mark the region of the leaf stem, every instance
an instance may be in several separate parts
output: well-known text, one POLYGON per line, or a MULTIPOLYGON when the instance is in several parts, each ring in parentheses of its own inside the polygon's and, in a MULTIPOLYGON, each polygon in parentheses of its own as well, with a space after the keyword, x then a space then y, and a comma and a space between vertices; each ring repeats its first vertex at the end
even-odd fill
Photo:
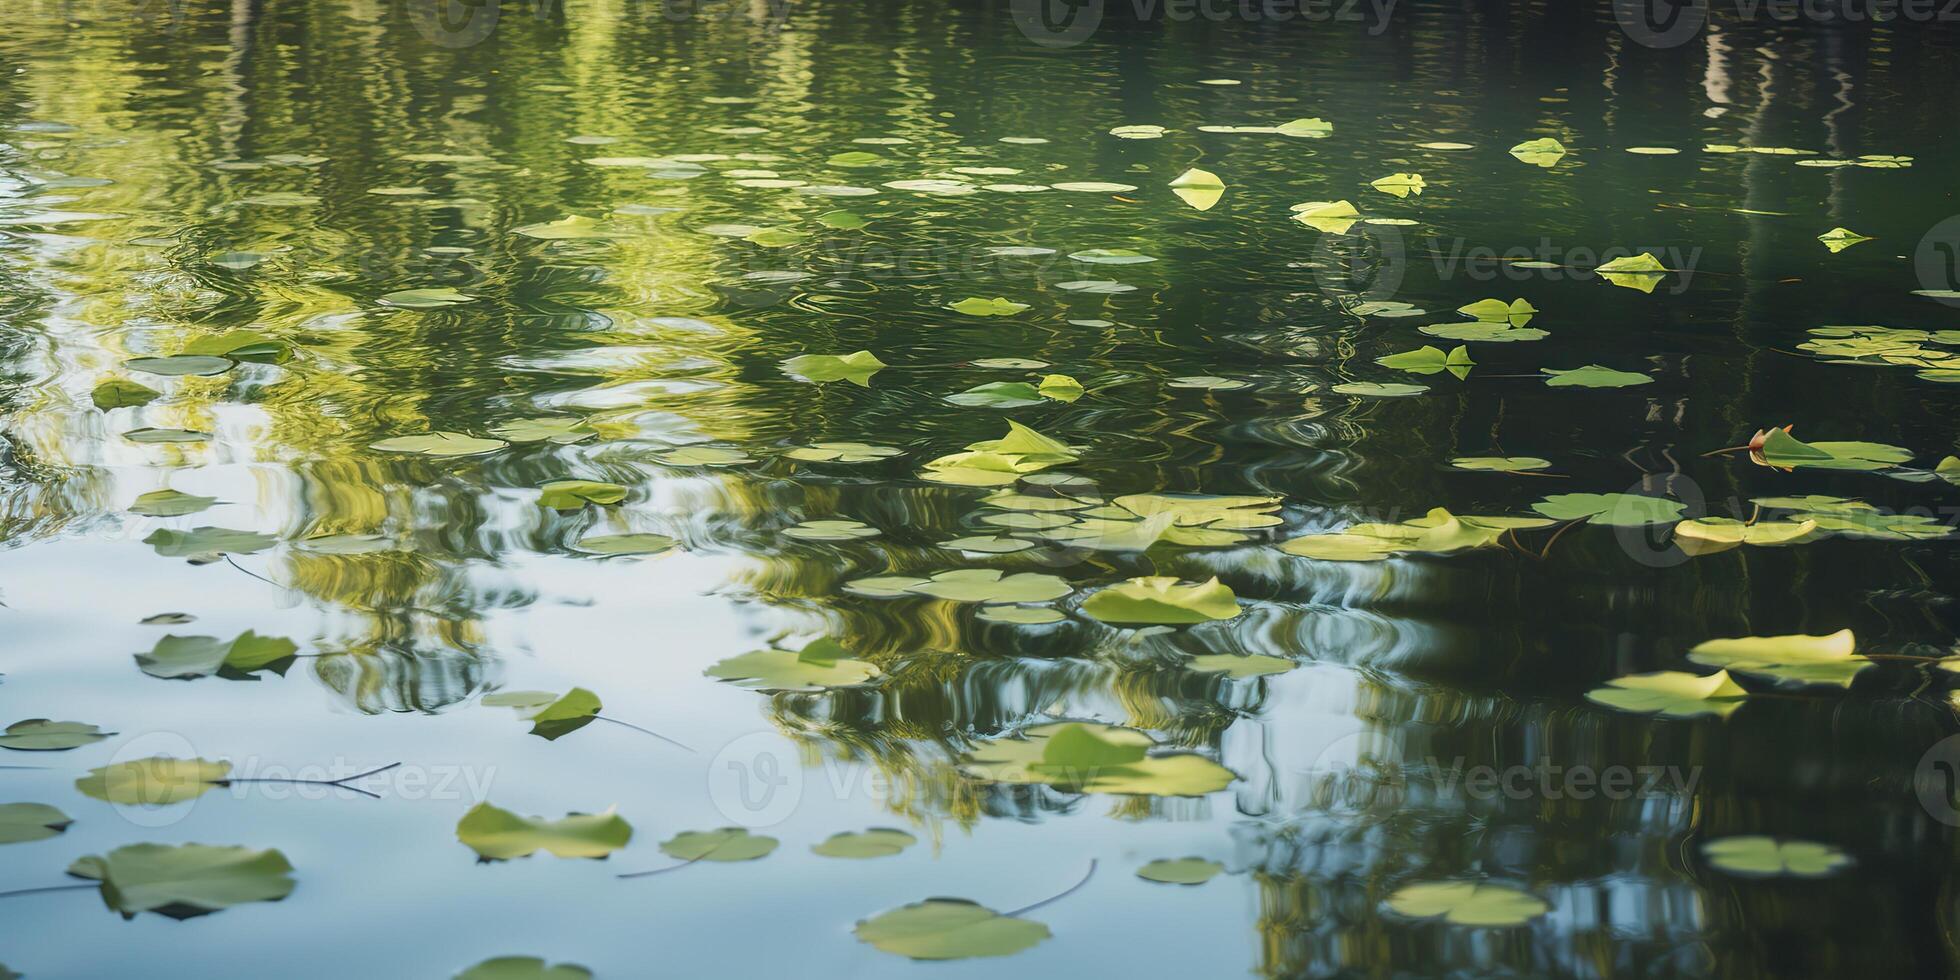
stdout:
POLYGON ((101 885, 96 882, 88 882, 74 884, 31 888, 0 892, 0 898, 91 888, 97 888, 101 885))
POLYGON ((1097 859, 1091 859, 1084 875, 1079 881, 1065 890, 1057 894, 1029 905, 1000 914, 1004 917, 1014 917, 1053 903, 1067 897, 1087 885, 1094 875, 1097 869, 1098 863, 1097 859))
POLYGON ((609 722, 650 736, 673 745, 691 753, 696 753, 694 749, 680 742, 646 728, 612 717, 596 714, 591 716, 596 720, 609 722))
POLYGON ((725 840, 702 854, 676 865, 646 871, 618 874, 615 878, 624 879, 637 878, 656 875, 679 870, 706 859, 730 842, 725 840))
POLYGON ((353 781, 386 772, 400 767, 403 763, 395 762, 375 769, 333 780, 323 780, 296 778, 268 777, 253 777, 218 780, 213 785, 224 787, 244 783, 276 783, 322 785, 331 786, 364 795, 374 799, 381 799, 380 795, 364 788, 348 785, 353 781))

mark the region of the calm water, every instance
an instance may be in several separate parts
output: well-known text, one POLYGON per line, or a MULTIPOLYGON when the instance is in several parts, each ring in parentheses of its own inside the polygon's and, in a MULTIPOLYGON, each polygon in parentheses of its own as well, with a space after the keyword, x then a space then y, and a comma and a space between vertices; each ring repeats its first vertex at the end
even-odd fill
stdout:
POLYGON ((1951 521, 1959 489, 1924 472, 1960 449, 1960 389, 1900 367, 1833 364, 1798 347, 1820 325, 1960 328, 1919 257, 1957 203, 1951 107, 1960 31, 1735 21, 1668 49, 1633 43, 1603 5, 1403 5, 1378 24, 1140 22, 1121 4, 1082 45, 1034 45, 1004 3, 708 5, 689 18, 630 3, 510 4, 487 32, 378 0, 236 0, 229 4, 22 3, 0 31, 0 724, 48 716, 120 733, 65 753, 4 753, 0 799, 54 804, 75 821, 61 836, 0 847, 5 889, 62 885, 71 860, 145 840, 277 847, 295 867, 291 897, 186 920, 118 917, 87 889, 0 899, 0 962, 30 977, 448 975, 494 955, 539 955, 608 976, 1814 976, 1954 974, 1954 809, 1927 788, 1925 753, 1956 729, 1949 674, 1908 659, 1880 660, 1846 689, 1764 683, 1731 716, 1668 720, 1589 703, 1585 692, 1629 673, 1694 670, 1686 650, 1710 638, 1855 630, 1859 652, 1935 657, 1955 647, 1954 545, 1838 536, 1687 557, 1656 527, 1531 529, 1500 546, 1371 562, 1314 561, 1279 551, 1281 540, 1429 511, 1522 516, 1547 494, 1621 491, 1682 500, 1686 516, 1750 517, 1750 497, 1830 494, 1951 521), (1076 447, 1077 497, 1190 492, 1280 497, 1279 521, 1210 547, 948 551, 945 540, 1004 532, 982 489, 920 480, 925 463, 1005 432, 1009 418, 1076 447), (1230 768, 1230 786, 1201 796, 1118 795, 979 781, 959 765, 975 746, 1057 718, 1125 725, 1230 768), (1066 889, 1098 861, 1084 889, 1033 914, 1055 935, 1015 957, 922 965, 856 941, 857 920, 934 895, 1014 910, 1066 889), (87 769, 157 755, 230 760, 238 777, 403 767, 361 783, 382 798, 277 783, 237 784, 167 808, 116 806, 75 791, 87 769), (527 816, 618 809, 636 835, 611 858, 477 862, 455 825, 481 799, 527 816), (978 604, 846 593, 847 580, 970 567, 1061 576, 1056 623, 995 622, 978 604), (1083 613, 1097 589, 1150 574, 1226 583, 1243 608, 1234 619, 1139 632, 1083 613), (737 653, 828 637, 880 671, 869 684, 765 694, 702 673, 737 653), (1542 340, 1474 343, 1468 379, 1378 366, 1477 300, 1523 298, 1542 340), (1383 903, 1405 884, 1474 879, 1531 891, 1549 910, 1522 926, 1483 929, 1407 919, 1383 903), (168 634, 231 638, 246 630, 293 640, 301 656, 277 672, 163 680, 132 660, 168 634), (1778 470, 1714 451, 1787 423, 1799 438, 1893 443, 1914 459, 1888 471, 1778 470), (1703 843, 1758 833, 1832 844, 1856 862, 1829 879, 1746 879, 1710 866, 1703 843), (547 741, 486 693, 580 688, 692 753, 614 724, 547 741), (369 448, 380 440, 544 417, 586 421, 572 437, 441 459, 369 448), (616 880, 674 863, 657 845, 678 832, 740 824, 782 841, 767 859, 616 880), (239 329, 273 352, 199 377, 130 368, 239 329), (947 394, 1053 373, 1077 378, 1086 394, 1009 408, 947 404, 947 394), (921 842, 897 857, 845 862, 809 851, 834 832, 902 826, 921 842), (151 535, 208 526, 273 536, 222 560, 188 562, 151 535), (890 365, 858 383, 791 374, 786 359, 866 350, 890 365), (624 502, 560 511, 539 506, 540 486, 569 478, 620 485, 624 502), (1641 251, 1676 269, 1643 293, 1581 271, 1641 251), (1142 881, 1138 866, 1184 855, 1217 860, 1226 872, 1197 888, 1142 881), (1547 387, 1537 372, 1595 363, 1652 379, 1633 388, 1547 387), (678 539, 669 554, 596 558, 584 538, 645 531, 678 539), (1310 228, 1288 206, 1340 199, 1392 223, 1310 228), (870 442, 903 454, 847 465, 785 457, 798 445, 870 442), (219 501, 185 517, 130 514, 137 496, 166 488, 219 501), (1193 668, 1219 653, 1282 657, 1292 669, 1249 678, 1193 668), (1166 186, 1191 167, 1218 175, 1224 199, 1198 211, 1166 186), (882 535, 840 542, 786 536, 801 520, 859 520, 882 535), (1550 476, 1465 472, 1452 457, 1541 456, 1550 476), (147 405, 99 410, 90 394, 112 377, 160 391, 147 405), (542 241, 516 230, 577 215, 608 235, 542 241), (1427 384, 1405 399, 1337 393, 1352 381, 1427 384), (1547 169, 1506 151, 1545 136, 1569 151, 1547 169), (1198 129, 1331 122, 1323 138, 1198 129), (443 287, 469 299, 404 309, 381 296, 443 287), (1575 771, 1631 779, 1619 792, 1567 792, 1575 771), (1797 165, 1869 154, 1912 156, 1910 167, 1797 165), (1027 309, 983 318, 947 307, 997 296, 1027 309), (1368 183, 1420 172, 1425 192, 1398 199, 1368 183), (1816 237, 1839 225, 1873 238, 1833 255, 1816 237), (197 442, 132 442, 139 428, 202 432, 197 442), (1707 144, 1806 149, 1815 156, 1705 152, 1707 144), (1385 300, 1428 312, 1371 318, 1347 310, 1385 300), (1155 140, 1111 136, 1116 126, 1165 126, 1155 140))

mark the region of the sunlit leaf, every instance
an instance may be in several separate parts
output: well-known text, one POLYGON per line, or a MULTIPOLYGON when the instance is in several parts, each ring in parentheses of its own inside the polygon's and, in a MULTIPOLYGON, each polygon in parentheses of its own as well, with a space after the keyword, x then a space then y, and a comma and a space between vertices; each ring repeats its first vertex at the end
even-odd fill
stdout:
POLYGON ((613 229, 591 218, 575 215, 555 221, 521 226, 512 229, 513 234, 540 240, 552 241, 563 240, 594 240, 626 237, 625 233, 613 229))
POLYGON ((1011 316, 1031 308, 1026 304, 1017 303, 1001 298, 987 299, 971 297, 949 304, 948 308, 972 316, 1011 316))
POLYGON ((1706 517, 1677 523, 1674 532, 1676 545, 1690 555, 1712 554, 1745 545, 1758 546, 1777 546, 1801 542, 1818 530, 1818 524, 1812 521, 1794 522, 1769 521, 1746 523, 1729 518, 1706 517))
POLYGON ((475 297, 447 287, 427 287, 390 292, 377 299, 383 305, 406 309, 433 309, 473 302, 475 297))
POLYGON ((1861 235, 1842 227, 1836 227, 1817 237, 1833 255, 1856 244, 1871 240, 1868 236, 1861 235))
POLYGON ((630 533, 609 535, 589 535, 579 540, 575 546, 579 550, 590 554, 603 555, 653 555, 667 552, 678 546, 677 540, 665 535, 650 533, 630 533))
POLYGON ((1298 663, 1290 659, 1259 654, 1244 655, 1228 654, 1199 655, 1185 662, 1185 666, 1192 670, 1205 673, 1222 673, 1236 679, 1244 679, 1288 672, 1296 668, 1298 663))
POLYGON ((213 376, 225 373, 237 366, 237 361, 224 357, 201 355, 178 355, 174 356, 136 358, 125 361, 123 366, 129 370, 165 376, 213 376))
POLYGON ((1330 390, 1336 393, 1356 396, 1389 398, 1414 396, 1430 390, 1427 385, 1401 383, 1347 382, 1332 386, 1330 390))
POLYGON ((170 517, 183 516, 199 512, 218 502, 218 498, 186 494, 173 490, 166 489, 147 492, 138 496, 128 508, 129 512, 143 516, 158 517, 170 517))
POLYGON ((1498 927, 1520 925, 1547 912, 1550 908, 1544 901, 1526 892, 1500 885, 1461 881, 1419 883, 1403 886, 1389 896, 1386 904, 1396 913, 1413 918, 1440 918, 1453 925, 1498 927))
POLYGON ((1612 259, 1595 267, 1594 272, 1612 284, 1650 294, 1668 271, 1663 263, 1649 252, 1612 259))
POLYGON ((1567 152, 1566 148, 1556 139, 1545 137, 1522 142, 1510 148, 1509 153, 1522 162, 1545 168, 1554 167, 1567 152))
POLYGON ((161 393, 131 380, 112 378, 99 383, 91 393, 91 400, 96 407, 105 411, 123 407, 140 407, 160 397, 161 393))
POLYGON ((1551 462, 1542 458, 1523 456, 1498 456, 1494 457, 1457 457, 1450 460, 1450 465, 1457 468, 1474 471, 1511 473, 1542 470, 1550 466, 1551 462))
POLYGON ((812 691, 859 685, 877 677, 881 672, 872 663, 851 657, 851 652, 827 637, 812 642, 799 651, 769 649, 753 651, 722 660, 704 671, 709 676, 734 682, 739 686, 760 691, 812 691))
POLYGON ((1371 181, 1370 186, 1374 189, 1398 198, 1405 198, 1412 194, 1420 195, 1427 185, 1421 174, 1400 172, 1371 181))
POLYGON ((1824 441, 1809 443, 1796 439, 1785 429, 1775 428, 1767 431, 1759 453, 1762 461, 1771 466, 1784 469, 1809 468, 1848 470, 1879 470, 1909 461, 1912 457, 1911 452, 1901 447, 1869 442, 1824 441))
POLYGON ((137 444, 184 444, 208 441, 211 437, 210 433, 185 429, 144 427, 127 431, 122 435, 126 439, 137 444))
POLYGON ((1751 674, 1758 674, 1797 684, 1827 684, 1848 688, 1856 675, 1872 665, 1868 658, 1854 654, 1855 638, 1851 630, 1845 629, 1832 634, 1820 636, 1803 635, 1755 636, 1711 640, 1700 643, 1689 651, 1688 658, 1695 663, 1751 674))
POLYGON ((1084 614, 1103 622, 1129 625, 1190 624, 1235 618, 1241 610, 1232 591, 1215 577, 1198 584, 1183 584, 1174 576, 1138 577, 1098 591, 1085 600, 1082 609, 1084 614))
POLYGON ((539 505, 553 510, 566 511, 580 510, 589 504, 605 506, 614 505, 623 501, 627 494, 627 488, 618 484, 584 480, 560 480, 546 483, 540 489, 539 505))
POLYGON ((1175 195, 1191 207, 1200 211, 1208 211, 1219 203, 1225 193, 1225 186, 1219 176, 1209 171, 1193 167, 1176 178, 1169 185, 1175 195))
POLYGON ((1569 493, 1549 496, 1532 506, 1533 510, 1555 520, 1584 520, 1592 524, 1629 527, 1677 521, 1686 506, 1680 502, 1668 499, 1628 493, 1569 493))
POLYGON ((733 448, 710 446, 685 446, 654 454, 656 460, 672 466, 699 466, 710 467, 740 465, 755 461, 746 452, 733 448))
POLYGON ((250 554, 272 547, 278 543, 278 538, 265 534, 207 526, 185 531, 170 529, 158 529, 143 539, 143 543, 151 545, 161 557, 191 558, 216 554, 250 554))
POLYGON ((278 664, 295 656, 298 646, 284 637, 263 637, 248 629, 231 641, 220 641, 214 637, 168 635, 157 641, 151 652, 135 654, 135 660, 144 673, 163 679, 190 679, 221 673, 242 676, 263 669, 283 670, 278 664))
POLYGON ((1376 363, 1386 367, 1426 375, 1448 370, 1457 377, 1463 378, 1474 363, 1465 347, 1459 346, 1446 353, 1438 348, 1427 345, 1417 349, 1376 358, 1376 363))
POLYGON ((1323 138, 1332 135, 1333 124, 1318 118, 1301 118, 1276 126, 1273 131, 1281 135, 1300 138, 1323 138))
POLYGON ((904 454, 902 450, 892 447, 856 442, 820 442, 790 449, 784 453, 784 457, 806 462, 829 462, 846 464, 871 462, 904 454))
POLYGON ((887 365, 867 349, 844 355, 801 355, 787 359, 782 364, 782 368, 787 374, 808 382, 821 383, 843 380, 868 388, 870 378, 887 365))
POLYGON ((505 448, 507 444, 503 440, 479 438, 456 432, 437 431, 425 434, 389 438, 373 443, 368 447, 379 451, 439 457, 456 457, 486 454, 505 448))
POLYGON ((1294 538, 1280 543, 1280 550, 1298 556, 1321 560, 1346 561, 1378 561, 1408 553, 1444 553, 1497 545, 1505 532, 1549 526, 1551 519, 1492 516, 1458 516, 1443 508, 1433 508, 1422 517, 1399 523, 1358 523, 1346 529, 1294 538))
POLYGON ((866 539, 880 536, 882 532, 878 529, 857 521, 849 520, 807 520, 782 530, 785 536, 801 540, 824 541, 840 541, 866 539))
POLYGON ((539 417, 506 421, 491 428, 492 434, 511 443, 547 442, 562 445, 576 443, 593 437, 597 434, 584 419, 572 417, 539 417))
POLYGON ((1824 877, 1849 867, 1853 860, 1840 849, 1827 844, 1801 840, 1752 835, 1718 838, 1703 845, 1702 850, 1711 866, 1734 874, 1751 877, 1824 877))
POLYGON ((1588 700, 1623 711, 1638 713, 1657 713, 1663 717, 1682 718, 1705 714, 1725 717, 1740 707, 1748 693, 1733 681, 1725 670, 1705 676, 1680 671, 1660 671, 1616 678, 1585 693, 1588 700))
POLYGON ((1580 368, 1563 370, 1547 368, 1541 369, 1546 378, 1546 385, 1553 387, 1567 387, 1608 388, 1625 387, 1651 383, 1653 379, 1646 375, 1607 368, 1594 363, 1580 368))
POLYGON ((1190 753, 1150 754, 1156 743, 1147 735, 1137 730, 1088 722, 1064 722, 1030 727, 1017 738, 994 739, 977 747, 964 760, 963 771, 986 782, 1045 783, 1076 792, 1128 795, 1201 796, 1223 789, 1237 778, 1236 774, 1201 755, 1190 753))
POLYGON ((511 956, 486 960, 456 975, 455 980, 591 980, 593 975, 589 969, 573 964, 549 964, 543 959, 535 957, 511 956))

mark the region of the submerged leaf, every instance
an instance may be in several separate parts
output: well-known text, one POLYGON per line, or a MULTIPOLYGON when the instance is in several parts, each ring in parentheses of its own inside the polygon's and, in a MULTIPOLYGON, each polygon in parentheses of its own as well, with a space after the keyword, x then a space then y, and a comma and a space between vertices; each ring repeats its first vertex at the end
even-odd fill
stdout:
POLYGON ((199 512, 218 502, 218 498, 186 494, 173 490, 166 489, 140 494, 128 508, 129 512, 143 516, 158 517, 169 517, 184 516, 199 512))
POLYGON ((627 494, 627 488, 617 484, 584 480, 560 480, 546 483, 542 486, 538 502, 540 506, 559 511, 573 511, 582 509, 589 504, 608 506, 622 502, 627 494))

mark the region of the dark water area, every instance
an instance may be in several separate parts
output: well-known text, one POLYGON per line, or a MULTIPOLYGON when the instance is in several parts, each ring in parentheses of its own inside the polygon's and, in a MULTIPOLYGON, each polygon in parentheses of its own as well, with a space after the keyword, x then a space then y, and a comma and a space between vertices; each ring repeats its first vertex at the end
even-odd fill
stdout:
POLYGON ((1665 27, 1610 3, 1322 5, 750 2, 24 2, 0 24, 0 726, 49 717, 116 733, 61 751, 0 751, 0 801, 52 805, 72 824, 0 847, 0 892, 73 884, 71 862, 143 842, 275 848, 292 865, 290 894, 185 918, 116 915, 115 888, 0 896, 0 963, 28 977, 449 976, 496 955, 539 956, 605 976, 1796 976, 1955 975, 1954 828, 1960 826, 1955 523, 1960 511, 1960 155, 1948 102, 1960 83, 1960 23, 1718 4, 1665 27), (1053 933, 1008 957, 924 963, 866 941, 859 922, 936 895, 1012 912, 1068 889, 1094 863, 1087 885, 1025 916, 1053 933), (634 834, 606 856, 479 860, 457 825, 480 802, 530 818, 617 810, 634 834), (158 757, 228 761, 232 780, 162 805, 77 786, 90 771, 158 757), (1411 907, 1411 886, 1466 881, 1527 896, 1517 921, 1464 922, 1411 907), (1126 621, 1113 600, 1160 578, 1227 588, 1224 610, 1126 621), (676 834, 734 826, 780 842, 767 856, 620 880, 690 858, 676 834), (1852 633, 1831 657, 1710 659, 1707 640, 1852 633), (1101 752, 1154 743, 1108 782, 1079 777, 1041 726, 1064 722, 1101 752), (1765 872, 1718 860, 1726 840, 1761 837, 1817 846, 1825 858, 1765 872), (864 828, 899 828, 917 840, 896 856, 843 860, 811 847, 864 828), (535 738, 527 714, 577 688, 604 701, 563 731, 535 738), (1185 856, 1217 863, 1200 886, 1147 881, 1138 869, 1185 856), (1608 682, 1659 672, 1675 699, 1634 711, 1608 682), (291 641, 290 654, 253 664, 245 633, 291 641), (1033 744, 1035 766, 1006 775, 985 760, 1033 744), (248 779, 338 779, 399 761, 348 789, 248 779), (1681 695, 1726 663, 1736 692, 1681 695))

